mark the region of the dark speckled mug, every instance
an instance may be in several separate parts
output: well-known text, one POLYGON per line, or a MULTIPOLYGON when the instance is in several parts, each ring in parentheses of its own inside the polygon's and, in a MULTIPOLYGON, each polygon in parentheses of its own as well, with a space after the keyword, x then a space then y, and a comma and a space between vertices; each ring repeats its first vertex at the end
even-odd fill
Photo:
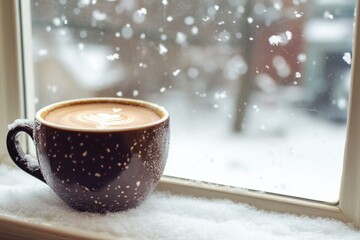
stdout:
POLYGON ((7 137, 7 145, 9 154, 18 167, 49 185, 58 196, 76 210, 102 213, 112 211, 126 210, 137 206, 154 190, 163 172, 168 154, 169 142, 169 115, 165 109, 154 104, 142 101, 117 98, 91 98, 66 101, 47 106, 36 113, 35 121, 27 120, 17 120, 14 124, 10 125, 7 137), (133 127, 118 129, 78 129, 54 124, 45 120, 46 114, 56 109, 63 108, 70 105, 92 103, 119 103, 134 106, 140 106, 152 110, 160 117, 158 121, 133 127), (19 143, 18 136, 20 132, 25 132, 34 140, 37 154, 37 161, 24 153, 19 143))

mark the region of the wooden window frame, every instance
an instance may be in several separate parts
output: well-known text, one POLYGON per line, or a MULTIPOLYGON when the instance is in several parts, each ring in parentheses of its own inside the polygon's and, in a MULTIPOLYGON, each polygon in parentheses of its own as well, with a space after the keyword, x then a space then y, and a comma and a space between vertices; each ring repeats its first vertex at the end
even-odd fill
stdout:
MULTIPOLYGON (((360 149, 357 145, 360 141, 360 102, 360 19, 359 0, 356 0, 356 18, 352 65, 351 88, 346 142, 339 202, 334 204, 268 193, 262 193, 254 191, 241 191, 220 185, 204 183, 164 176, 157 187, 158 191, 168 191, 172 193, 210 198, 225 198, 249 204, 262 209, 273 211, 332 218, 347 222, 353 223, 356 227, 360 227, 360 176, 360 149)), ((26 114, 26 109, 34 109, 33 103, 25 102, 26 98, 33 99, 33 91, 26 91, 27 96, 25 96, 24 88, 31 88, 33 81, 31 53, 23 51, 23 49, 31 49, 31 38, 23 38, 24 35, 31 36, 30 5, 30 0, 17 1, 11 0, 0 0, 0 109, 1 113, 0 118, 0 145, 0 162, 12 162, 8 160, 5 142, 7 125, 15 119, 26 116, 32 118, 31 114, 26 114), (26 85, 23 79, 26 75, 26 85)), ((67 238, 76 239, 97 239, 105 236, 97 233, 88 232, 75 229, 54 227, 46 225, 35 224, 8 216, 4 216, 0 214, 0 232, 1 236, 13 239, 26 236, 30 239, 63 239, 67 238)), ((106 237, 111 239, 111 235, 106 237)))

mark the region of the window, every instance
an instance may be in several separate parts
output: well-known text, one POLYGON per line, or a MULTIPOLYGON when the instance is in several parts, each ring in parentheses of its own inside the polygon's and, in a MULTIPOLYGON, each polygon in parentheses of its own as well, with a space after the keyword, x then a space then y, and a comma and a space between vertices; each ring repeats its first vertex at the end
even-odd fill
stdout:
MULTIPOLYGON (((33 82, 26 77, 27 111, 68 98, 106 95, 141 98, 165 105, 173 116, 173 143, 166 174, 179 177, 311 199, 320 200, 316 202, 274 195, 239 191, 216 186, 165 178, 160 187, 168 188, 174 186, 175 191, 218 197, 225 196, 242 200, 269 209, 335 217, 343 219, 347 217, 358 223, 354 209, 359 202, 354 190, 358 175, 356 171, 358 151, 355 143, 360 136, 355 125, 359 117, 355 107, 359 100, 356 94, 349 93, 358 89, 356 81, 349 87, 350 62, 354 72, 358 71, 355 51, 355 61, 351 63, 352 30, 354 7, 353 1, 344 1, 338 5, 331 1, 293 1, 289 4, 278 1, 237 1, 217 2, 209 1, 169 2, 165 0, 153 2, 149 1, 140 5, 135 1, 106 1, 34 1, 22 3, 23 18, 29 17, 31 8, 31 21, 23 21, 23 32, 29 31, 32 22, 32 54, 25 53, 26 72, 32 71, 29 64, 34 63, 34 75, 33 82), (328 26, 336 26, 342 38, 337 39, 325 38, 334 42, 321 42, 326 31, 316 35, 318 29, 324 30, 328 26), (340 199, 339 194, 346 119, 348 122, 348 129, 345 163, 340 199), (315 161, 309 161, 310 167, 299 173, 297 168, 310 158, 315 161), (310 139, 319 143, 305 151, 303 147, 310 139), (280 159, 292 160, 294 155, 302 162, 298 166, 296 162, 276 162, 280 159), (352 99, 349 119, 346 118, 348 94, 352 99), (269 172, 283 169, 284 164, 292 164, 293 171, 269 172), (329 189, 325 195, 315 195, 325 188, 329 189), (305 187, 300 183, 314 176, 305 187), (238 137, 233 135, 232 130, 241 131, 238 137), (320 203, 323 201, 340 203, 332 205, 320 203), (313 127, 306 134, 306 123, 313 127), (194 136, 195 143, 189 142, 189 135, 194 136), (185 151, 191 151, 185 157, 181 154, 185 151), (77 58, 76 65, 70 62, 77 58), (291 131, 297 131, 295 135, 290 135, 291 131), (186 158, 189 154, 195 158, 186 158), (291 177, 295 185, 291 186, 291 177)), ((30 39, 22 43, 28 46, 30 39)), ((4 79, 0 79, 2 84, 7 83, 4 79)))
POLYGON ((53 102, 74 98, 92 96, 114 96, 144 99, 163 105, 170 111, 172 118, 172 141, 168 163, 165 171, 166 175, 261 191, 331 202, 338 202, 345 139, 348 96, 349 92, 354 14, 354 1, 344 1, 337 4, 326 1, 270 1, 266 0, 248 1, 152 1, 140 2, 135 0, 119 1, 39 1, 31 1, 32 51, 34 74, 34 98, 26 99, 34 102, 37 109, 53 102), (320 171, 325 164, 328 171, 320 171))

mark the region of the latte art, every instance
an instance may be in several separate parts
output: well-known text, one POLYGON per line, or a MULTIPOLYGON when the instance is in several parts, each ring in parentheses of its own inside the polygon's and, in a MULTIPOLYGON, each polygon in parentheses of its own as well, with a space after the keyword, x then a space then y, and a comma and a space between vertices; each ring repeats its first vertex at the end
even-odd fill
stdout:
MULTIPOLYGON (((123 125, 129 124, 133 122, 134 120, 134 118, 133 117, 129 117, 125 115, 121 114, 115 114, 101 113, 97 113, 95 114, 91 114, 83 116, 84 119, 86 120, 84 121, 90 121, 95 122, 98 124, 97 128, 105 128, 110 126, 123 125)), ((81 118, 82 116, 78 116, 81 118)), ((80 119, 79 119, 80 121, 82 120, 80 119)))
POLYGON ((85 129, 120 129, 134 126, 138 126, 157 121, 161 118, 153 111, 144 107, 123 104, 111 103, 85 103, 87 104, 82 104, 67 106, 53 110, 45 116, 45 120, 55 124, 85 129))

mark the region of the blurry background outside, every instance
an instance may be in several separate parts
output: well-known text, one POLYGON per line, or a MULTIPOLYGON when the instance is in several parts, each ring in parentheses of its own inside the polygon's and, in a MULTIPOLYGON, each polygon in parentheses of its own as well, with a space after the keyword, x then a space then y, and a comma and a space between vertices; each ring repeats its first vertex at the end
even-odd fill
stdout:
POLYGON ((33 52, 36 98, 28 101, 35 101, 37 109, 54 102, 74 98, 100 96, 133 98, 151 101, 166 107, 171 115, 171 137, 170 154, 164 174, 173 176, 324 201, 337 201, 339 192, 346 130, 346 122, 350 77, 355 1, 351 0, 226 0, 185 0, 181 1, 167 0, 77 0, 31 1, 33 52))

